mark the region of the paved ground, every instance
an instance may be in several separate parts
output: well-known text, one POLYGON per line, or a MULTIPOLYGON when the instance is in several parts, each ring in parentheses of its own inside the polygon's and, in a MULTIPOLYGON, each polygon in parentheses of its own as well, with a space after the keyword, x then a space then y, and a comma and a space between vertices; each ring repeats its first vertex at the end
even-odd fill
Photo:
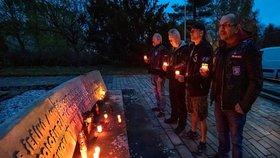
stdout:
MULTIPOLYGON (((191 153, 195 151, 198 141, 189 140, 183 137, 184 133, 178 136, 173 131, 176 125, 167 125, 163 122, 164 118, 159 119, 154 115, 156 114, 149 109, 155 105, 155 100, 153 96, 150 80, 148 75, 134 75, 126 76, 120 75, 118 76, 103 76, 106 85, 109 90, 121 90, 125 93, 124 98, 133 91, 134 92, 127 101, 131 101, 136 98, 141 98, 141 102, 137 102, 137 107, 133 107, 134 104, 129 104, 125 103, 125 109, 131 112, 125 114, 129 116, 129 118, 135 118, 137 122, 132 124, 131 129, 136 128, 135 125, 138 121, 145 120, 146 125, 151 133, 147 135, 141 132, 135 135, 141 138, 146 137, 148 141, 149 138, 156 137, 155 141, 153 145, 158 145, 159 150, 155 152, 162 152, 162 157, 197 157, 211 157, 217 150, 217 137, 213 110, 213 106, 209 108, 207 146, 207 150, 205 154, 198 156, 191 153), (133 110, 140 110, 138 113, 133 110)), ((279 103, 275 103, 259 97, 253 107, 252 111, 248 114, 247 121, 244 132, 244 157, 279 157, 280 153, 280 107, 279 103)), ((6 89, 8 87, 28 86, 53 85, 59 84, 71 78, 72 77, 28 77, 18 78, 10 77, 0 78, 0 88, 6 89)), ((137 150, 132 157, 141 157, 141 150, 145 150, 145 157, 155 157, 147 154, 152 151, 142 146, 138 144, 136 144, 137 150)), ((147 141, 141 141, 142 139, 131 140, 129 137, 129 144, 134 143, 146 143, 147 141), (132 142, 136 140, 138 142, 132 142)), ((169 99, 168 101, 167 112, 170 113, 169 99)), ((279 85, 273 85, 269 88, 279 88, 279 85)), ((190 128, 189 121, 188 123, 186 131, 190 128)), ((166 91, 166 98, 168 98, 168 91, 166 91)), ((130 126, 129 122, 127 125, 130 126)), ((141 124, 137 127, 139 128, 141 124)), ((143 130, 144 132, 148 130, 143 130)))
MULTIPOLYGON (((103 76, 108 89, 117 90, 125 90, 130 89, 135 90, 137 94, 143 97, 145 101, 143 105, 142 105, 146 111, 148 118, 143 114, 143 120, 149 119, 153 126, 155 132, 156 130, 162 139, 163 144, 163 148, 174 151, 174 155, 171 157, 211 157, 217 150, 217 137, 214 117, 213 110, 213 106, 209 107, 208 127, 207 142, 207 151, 202 155, 192 155, 192 152, 195 151, 198 141, 189 140, 184 137, 184 133, 178 136, 172 132, 176 125, 167 125, 163 123, 163 118, 157 119, 154 112, 149 109, 155 105, 155 100, 152 93, 150 80, 148 75, 134 75, 130 76, 103 76)), ((247 118, 247 122, 244 131, 244 157, 279 157, 280 153, 279 148, 280 150, 280 107, 277 103, 271 102, 262 98, 258 98, 247 118)), ((167 111, 170 113, 170 106, 168 101, 167 111)), ((186 131, 190 129, 189 121, 188 123, 186 131)), ((168 98, 168 91, 166 91, 166 98, 168 98)))

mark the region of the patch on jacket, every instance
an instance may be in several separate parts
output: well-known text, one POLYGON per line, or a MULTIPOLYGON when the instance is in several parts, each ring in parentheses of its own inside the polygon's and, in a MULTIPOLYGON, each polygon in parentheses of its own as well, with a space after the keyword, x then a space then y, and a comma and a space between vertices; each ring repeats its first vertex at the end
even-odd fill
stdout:
POLYGON ((234 53, 231 57, 231 58, 236 59, 241 59, 243 57, 240 55, 235 55, 234 53))
POLYGON ((240 74, 240 66, 233 66, 232 68, 232 72, 234 76, 239 76, 240 74))
POLYGON ((197 58, 198 54, 194 54, 193 59, 193 60, 196 64, 197 61, 197 58))

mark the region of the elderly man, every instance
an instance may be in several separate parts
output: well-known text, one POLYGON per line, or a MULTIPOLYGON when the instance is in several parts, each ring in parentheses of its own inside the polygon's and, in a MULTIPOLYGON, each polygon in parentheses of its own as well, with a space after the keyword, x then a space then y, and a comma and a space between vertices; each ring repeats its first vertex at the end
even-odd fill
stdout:
POLYGON ((248 32, 244 31, 240 26, 238 19, 234 14, 230 13, 230 14, 225 15, 220 19, 219 28, 220 43, 213 59, 213 78, 211 98, 215 100, 215 116, 219 142, 218 153, 215 157, 225 158, 229 157, 230 146, 232 145, 232 158, 242 158, 242 148, 243 130, 246 120, 246 115, 250 110, 252 105, 258 96, 262 87, 262 70, 261 55, 254 43, 248 32))
POLYGON ((169 92, 171 107, 171 117, 165 120, 165 123, 177 123, 178 121, 178 126, 176 128, 174 132, 177 134, 181 133, 185 128, 186 124, 187 115, 185 101, 185 88, 184 83, 179 82, 176 78, 176 76, 175 72, 179 73, 180 74, 184 74, 185 72, 185 65, 187 60, 188 48, 188 47, 185 42, 181 40, 180 34, 178 30, 176 29, 171 29, 168 33, 168 37, 171 45, 172 45, 171 53, 170 53, 168 66, 163 65, 163 69, 168 71, 167 72, 167 76, 169 80, 169 92))
POLYGON ((151 80, 154 92, 154 94, 156 98, 156 102, 157 106, 151 109, 154 111, 159 111, 159 112, 156 117, 164 117, 165 115, 165 107, 166 101, 165 103, 164 89, 165 77, 165 73, 162 69, 163 62, 167 56, 167 50, 162 44, 162 37, 159 33, 155 33, 153 36, 152 41, 153 48, 151 50, 149 54, 149 57, 145 57, 144 60, 145 62, 150 64, 149 71, 151 74, 151 80))

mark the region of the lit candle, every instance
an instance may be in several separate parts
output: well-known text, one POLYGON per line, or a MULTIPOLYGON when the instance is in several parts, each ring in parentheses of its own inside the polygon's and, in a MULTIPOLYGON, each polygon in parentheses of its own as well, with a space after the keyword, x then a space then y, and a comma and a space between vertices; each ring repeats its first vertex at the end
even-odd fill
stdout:
POLYGON ((98 125, 97 128, 98 133, 101 133, 102 131, 102 126, 100 125, 98 125))
POLYGON ((100 92, 103 97, 106 93, 105 90, 101 90, 101 92, 100 92))
POLYGON ((93 158, 99 158, 100 152, 100 147, 96 146, 98 147, 95 147, 95 151, 93 155, 93 158))
POLYGON ((180 75, 180 71, 178 70, 176 70, 175 73, 176 76, 180 75))
POLYGON ((85 146, 80 146, 80 148, 81 158, 87 158, 87 147, 85 146))
POLYGON ((93 158, 99 158, 99 157, 98 153, 94 153, 93 156, 93 158))
POLYGON ((91 128, 92 124, 92 117, 87 117, 86 121, 87 125, 87 130, 89 135, 91 131, 92 126, 91 128))
POLYGON ((99 107, 97 103, 95 109, 96 110, 96 114, 99 115, 99 107))
POLYGON ((104 118, 107 119, 108 118, 108 114, 104 114, 104 118))
POLYGON ((205 71, 206 71, 210 70, 208 68, 208 64, 206 63, 202 63, 201 69, 205 71))
POLYGON ((108 123, 108 114, 104 114, 104 122, 107 123, 108 123))
POLYGON ((163 65, 167 67, 168 65, 168 63, 167 62, 163 62, 163 65))
POLYGON ((122 122, 121 117, 120 115, 117 115, 118 121, 118 123, 121 123, 122 122))
POLYGON ((144 60, 147 60, 148 59, 147 55, 144 55, 144 60))

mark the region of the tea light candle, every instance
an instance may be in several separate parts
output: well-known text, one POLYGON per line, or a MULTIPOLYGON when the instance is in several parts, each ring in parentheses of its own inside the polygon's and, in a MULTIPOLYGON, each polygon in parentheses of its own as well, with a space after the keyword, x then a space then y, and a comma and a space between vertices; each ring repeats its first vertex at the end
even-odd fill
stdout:
POLYGON ((100 125, 98 125, 97 128, 98 133, 101 133, 102 131, 102 126, 100 125))

